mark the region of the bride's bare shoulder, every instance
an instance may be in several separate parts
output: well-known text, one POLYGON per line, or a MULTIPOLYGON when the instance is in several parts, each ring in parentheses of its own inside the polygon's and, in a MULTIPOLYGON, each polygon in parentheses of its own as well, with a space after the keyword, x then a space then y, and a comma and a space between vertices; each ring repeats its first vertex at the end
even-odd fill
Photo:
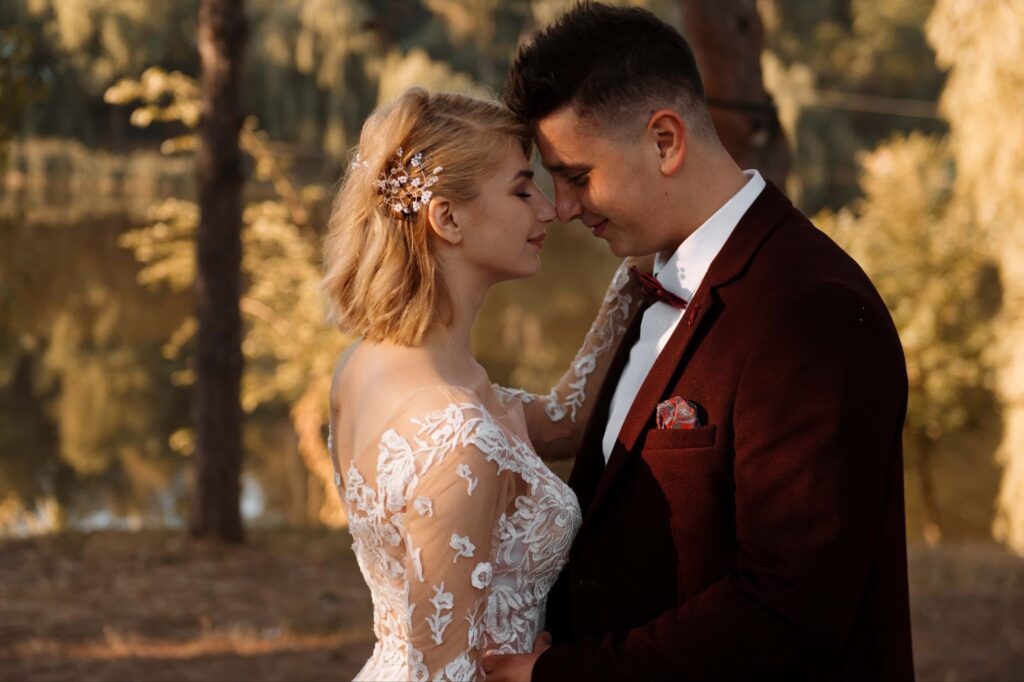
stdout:
POLYGON ((440 387, 446 383, 439 371, 420 353, 415 350, 377 345, 360 341, 345 351, 339 359, 335 368, 331 393, 332 411, 344 405, 377 407, 402 401, 404 397, 421 392, 425 389, 440 387))

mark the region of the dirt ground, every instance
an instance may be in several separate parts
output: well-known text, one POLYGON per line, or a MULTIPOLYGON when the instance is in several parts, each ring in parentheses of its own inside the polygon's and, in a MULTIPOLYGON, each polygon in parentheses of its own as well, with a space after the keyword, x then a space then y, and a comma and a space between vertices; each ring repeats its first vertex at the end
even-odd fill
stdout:
MULTIPOLYGON (((344 680, 352 678, 372 649, 371 606, 344 532, 283 529, 253 532, 246 546, 227 550, 170 532, 72 534, 0 543, 0 681, 45 680, 85 680, 110 681, 344 680)), ((911 578, 917 671, 920 680, 1024 680, 1024 562, 988 545, 911 551, 911 578)))

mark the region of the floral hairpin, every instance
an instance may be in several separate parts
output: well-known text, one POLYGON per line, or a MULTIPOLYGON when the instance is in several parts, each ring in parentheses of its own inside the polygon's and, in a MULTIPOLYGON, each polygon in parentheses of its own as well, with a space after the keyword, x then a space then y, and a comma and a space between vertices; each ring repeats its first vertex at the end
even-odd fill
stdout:
POLYGON ((403 217, 414 215, 429 202, 434 193, 430 189, 437 181, 437 175, 443 171, 443 167, 437 166, 428 174, 425 169, 425 160, 422 152, 415 153, 407 164, 402 161, 405 152, 400 146, 395 155, 396 160, 386 171, 382 171, 376 182, 379 195, 384 197, 386 206, 403 217))
POLYGON ((357 152, 353 161, 351 164, 351 169, 355 170, 359 168, 369 168, 369 163, 361 158, 361 153, 357 152))

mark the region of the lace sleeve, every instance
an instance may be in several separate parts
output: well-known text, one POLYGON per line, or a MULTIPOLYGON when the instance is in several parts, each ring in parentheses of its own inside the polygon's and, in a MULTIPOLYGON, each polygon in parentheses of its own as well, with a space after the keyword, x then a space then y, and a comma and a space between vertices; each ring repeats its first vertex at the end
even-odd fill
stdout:
MULTIPOLYGON (((485 455, 489 431, 497 427, 477 404, 454 404, 413 421, 421 430, 414 441, 422 445, 416 452, 419 473, 409 487, 404 522, 404 534, 408 596, 410 676, 415 680, 467 680, 483 678, 480 662, 485 649, 484 616, 493 576, 492 538, 498 519, 512 497, 514 484, 511 471, 502 469, 485 455)), ((402 449, 409 441, 396 438, 382 447, 402 449)))
POLYGON ((589 418, 596 397, 620 341, 633 317, 640 307, 641 298, 637 286, 629 275, 629 268, 635 266, 648 272, 650 266, 635 259, 626 259, 615 271, 594 321, 569 368, 548 394, 541 396, 519 389, 495 386, 496 393, 505 401, 518 399, 522 401, 531 440, 540 457, 548 460, 565 458, 575 455, 583 429, 589 418))

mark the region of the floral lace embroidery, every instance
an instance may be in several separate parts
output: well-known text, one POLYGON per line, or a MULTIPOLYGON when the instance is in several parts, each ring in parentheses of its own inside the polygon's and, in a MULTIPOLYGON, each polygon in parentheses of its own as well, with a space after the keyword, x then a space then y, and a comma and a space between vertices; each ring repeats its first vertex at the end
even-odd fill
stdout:
POLYGON ((446 680, 457 681, 467 681, 477 679, 477 667, 475 663, 470 660, 466 653, 462 653, 459 657, 445 667, 443 671, 443 677, 441 671, 433 678, 434 682, 445 682, 446 680))
POLYGON ((493 577, 493 568, 491 564, 487 562, 481 562, 475 567, 471 576, 471 582, 474 587, 480 589, 484 589, 490 584, 493 577))
POLYGON ((419 497, 414 500, 414 508, 420 516, 433 516, 432 500, 426 497, 419 497))
POLYGON ((471 558, 474 554, 476 548, 469 538, 453 534, 451 540, 450 545, 456 552, 453 563, 457 562, 460 557, 464 557, 471 558))
POLYGON ((479 482, 477 478, 473 477, 471 468, 466 464, 460 464, 458 467, 456 472, 458 476, 466 480, 468 487, 467 492, 470 496, 476 488, 479 482))
MULTIPOLYGON (((392 428, 380 437, 374 488, 351 462, 340 492, 347 507, 354 552, 374 599, 374 628, 379 645, 364 670, 367 679, 402 677, 417 680, 476 679, 482 676, 476 661, 485 647, 508 653, 529 651, 539 630, 546 596, 567 559, 569 546, 582 517, 573 492, 544 466, 528 443, 502 428, 482 405, 460 402, 409 420, 414 430, 408 439, 392 428), (423 654, 409 639, 418 605, 410 602, 410 583, 424 584, 423 548, 416 547, 406 527, 406 509, 420 517, 433 517, 434 505, 430 497, 412 494, 425 473, 455 450, 469 446, 477 448, 496 470, 474 472, 466 463, 452 469, 467 482, 467 498, 479 484, 479 476, 515 472, 529 490, 515 498, 510 509, 494 520, 491 543, 467 577, 467 586, 480 596, 467 604, 463 620, 468 626, 463 651, 432 671, 423 654)), ((430 640, 440 647, 455 617, 457 588, 449 592, 443 582, 433 585, 433 595, 418 616, 429 628, 430 640)), ((479 549, 469 537, 453 532, 450 543, 454 562, 473 557, 479 549)))
POLYGON ((435 596, 429 600, 434 607, 435 611, 434 615, 426 617, 426 621, 432 633, 432 638, 436 644, 442 644, 444 630, 448 627, 452 620, 452 616, 450 613, 446 614, 443 612, 452 610, 454 605, 454 599, 452 593, 445 592, 444 587, 444 581, 438 586, 434 585, 435 596))
POLYGON ((411 679, 415 682, 426 682, 429 678, 429 671, 423 662, 424 658, 423 653, 410 646, 408 655, 409 667, 411 674, 411 679))

